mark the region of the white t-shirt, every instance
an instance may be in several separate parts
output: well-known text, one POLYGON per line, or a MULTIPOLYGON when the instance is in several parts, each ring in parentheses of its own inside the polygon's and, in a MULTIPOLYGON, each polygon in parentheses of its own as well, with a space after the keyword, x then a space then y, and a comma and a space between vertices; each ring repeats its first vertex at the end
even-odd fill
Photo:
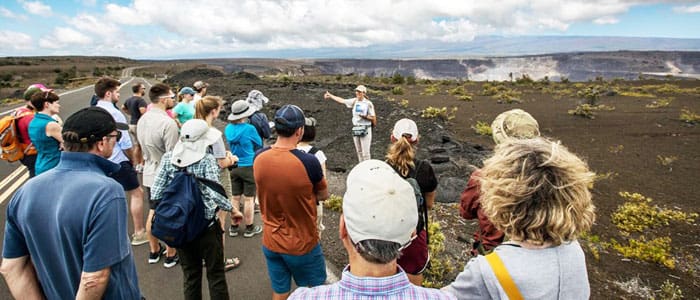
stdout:
POLYGON ((347 107, 352 109, 352 124, 356 126, 358 125, 371 126, 372 122, 369 120, 360 117, 366 115, 372 116, 376 116, 374 108, 373 103, 367 99, 359 100, 356 98, 350 98, 343 101, 343 102, 347 107))
MULTIPOLYGON (((327 158, 323 152, 322 150, 318 150, 314 155, 315 155, 321 165, 324 165, 327 159, 327 158)), ((298 149, 307 153, 311 150, 312 146, 313 145, 297 145, 297 149, 298 149)))

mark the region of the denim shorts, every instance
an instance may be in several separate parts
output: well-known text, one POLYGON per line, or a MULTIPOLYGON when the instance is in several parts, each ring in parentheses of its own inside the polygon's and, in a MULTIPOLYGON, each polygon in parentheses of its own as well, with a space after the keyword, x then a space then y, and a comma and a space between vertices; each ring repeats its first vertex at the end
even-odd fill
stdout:
POLYGON ((319 243, 309 253, 301 255, 295 255, 283 254, 271 251, 264 246, 262 247, 267 263, 268 273, 274 292, 278 294, 283 294, 291 291, 291 278, 293 277, 297 286, 302 287, 310 287, 322 285, 326 279, 326 274, 325 259, 319 243))

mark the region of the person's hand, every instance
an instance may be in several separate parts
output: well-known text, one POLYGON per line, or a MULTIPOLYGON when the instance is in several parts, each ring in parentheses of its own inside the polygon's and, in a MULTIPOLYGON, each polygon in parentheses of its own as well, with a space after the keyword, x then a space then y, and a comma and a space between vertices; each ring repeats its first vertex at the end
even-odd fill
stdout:
POLYGON ((240 210, 234 209, 230 214, 232 222, 232 226, 233 224, 235 226, 238 225, 242 222, 243 218, 243 214, 239 211, 240 210))
POLYGON ((332 96, 327 90, 324 95, 324 99, 330 99, 332 96))

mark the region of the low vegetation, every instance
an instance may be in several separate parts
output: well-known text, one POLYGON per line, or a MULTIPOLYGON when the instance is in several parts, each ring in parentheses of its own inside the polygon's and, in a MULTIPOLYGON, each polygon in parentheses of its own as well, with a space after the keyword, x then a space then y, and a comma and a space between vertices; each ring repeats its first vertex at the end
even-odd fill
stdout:
POLYGON ((447 121, 454 119, 456 115, 458 108, 454 107, 448 111, 447 107, 440 108, 429 106, 421 111, 421 117, 427 119, 434 118, 438 118, 447 121))
POLYGON ((343 198, 337 195, 333 194, 332 193, 328 199, 324 201, 324 207, 331 210, 342 213, 342 208, 343 198))
POLYGON ((437 222, 432 221, 428 223, 428 229, 429 243, 428 247, 431 258, 430 268, 426 270, 423 285, 427 287, 439 288, 445 285, 447 280, 451 278, 446 278, 446 274, 450 274, 454 270, 454 266, 451 260, 442 254, 445 249, 444 241, 445 237, 441 230, 441 225, 437 222))
POLYGON ((696 124, 700 122, 700 114, 698 114, 688 109, 682 109, 679 117, 681 121, 691 124, 696 124))
POLYGON ((584 117, 590 119, 595 119, 598 111, 610 111, 615 110, 615 107, 604 105, 578 104, 574 110, 568 110, 568 114, 578 116, 584 117))
POLYGON ((698 216, 696 213, 686 213, 679 210, 662 208, 651 204, 652 198, 646 197, 639 193, 621 192, 618 194, 627 201, 619 206, 615 212, 611 215, 611 221, 624 235, 628 235, 633 232, 643 232, 650 228, 654 228, 664 225, 669 225, 671 221, 693 223, 698 216))
POLYGON ((670 269, 675 269, 675 261, 671 254, 671 237, 665 237, 657 238, 647 241, 645 237, 641 235, 640 239, 629 239, 627 244, 621 244, 614 240, 611 241, 611 246, 625 257, 642 261, 657 263, 661 264, 670 269))
POLYGON ((491 126, 487 123, 482 121, 477 121, 477 123, 471 127, 479 135, 487 136, 491 136, 492 134, 492 130, 491 126))
POLYGON ((671 103, 673 100, 673 98, 671 97, 669 98, 665 98, 659 99, 652 101, 652 103, 646 105, 645 107, 648 108, 655 109, 659 108, 668 107, 671 103))

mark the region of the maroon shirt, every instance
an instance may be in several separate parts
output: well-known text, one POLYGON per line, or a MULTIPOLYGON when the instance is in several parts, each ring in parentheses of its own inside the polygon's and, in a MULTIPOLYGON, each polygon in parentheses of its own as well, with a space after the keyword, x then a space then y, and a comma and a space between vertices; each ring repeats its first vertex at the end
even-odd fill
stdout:
MULTIPOLYGON (((485 250, 491 250, 502 243, 504 239, 504 233, 498 230, 490 221, 484 213, 481 207, 479 196, 480 196, 480 185, 478 178, 480 171, 476 169, 471 175, 466 187, 464 191, 462 192, 460 200, 460 215, 466 219, 477 219, 479 227, 474 234, 475 242, 475 247, 480 242, 485 250)), ((471 252, 474 256, 478 256, 478 250, 474 247, 471 252)))

